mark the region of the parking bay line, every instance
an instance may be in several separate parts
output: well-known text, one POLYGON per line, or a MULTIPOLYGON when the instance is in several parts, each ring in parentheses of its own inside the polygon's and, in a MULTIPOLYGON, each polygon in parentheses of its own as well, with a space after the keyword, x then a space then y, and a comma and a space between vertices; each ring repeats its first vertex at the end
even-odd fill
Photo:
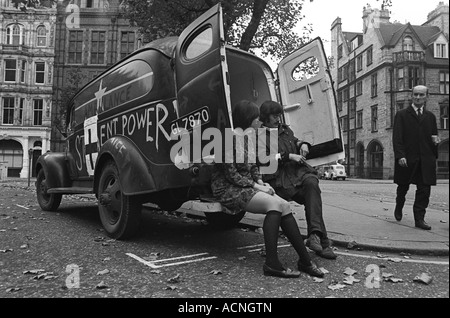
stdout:
POLYGON ((166 259, 156 260, 152 261, 148 261, 134 254, 130 253, 125 254, 129 256, 150 267, 154 269, 158 268, 171 266, 185 264, 195 262, 203 261, 218 258, 215 256, 205 257, 194 259, 186 260, 178 262, 171 263, 160 265, 155 265, 154 263, 160 262, 164 262, 168 261, 175 260, 190 258, 204 255, 208 255, 208 253, 202 253, 196 254, 177 257, 166 259))

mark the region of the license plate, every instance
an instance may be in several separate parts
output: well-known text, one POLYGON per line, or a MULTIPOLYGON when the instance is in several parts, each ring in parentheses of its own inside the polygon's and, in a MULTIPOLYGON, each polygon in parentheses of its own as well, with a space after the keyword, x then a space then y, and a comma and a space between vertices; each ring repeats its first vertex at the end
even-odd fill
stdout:
POLYGON ((209 108, 205 106, 180 118, 176 120, 171 123, 171 130, 174 135, 178 135, 183 131, 190 131, 207 123, 210 121, 210 117, 209 108))

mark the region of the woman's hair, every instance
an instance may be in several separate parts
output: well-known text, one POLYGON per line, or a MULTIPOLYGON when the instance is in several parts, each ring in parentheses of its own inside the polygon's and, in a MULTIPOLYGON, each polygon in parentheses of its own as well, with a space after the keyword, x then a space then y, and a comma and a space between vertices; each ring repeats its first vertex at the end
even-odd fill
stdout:
POLYGON ((242 100, 235 104, 232 114, 234 128, 240 128, 244 130, 250 127, 254 119, 258 118, 260 114, 259 111, 259 107, 254 103, 250 101, 246 100, 242 100))
POLYGON ((260 121, 263 123, 267 123, 270 115, 275 115, 282 114, 283 110, 283 107, 277 102, 268 100, 268 101, 263 102, 263 103, 260 108, 260 121))

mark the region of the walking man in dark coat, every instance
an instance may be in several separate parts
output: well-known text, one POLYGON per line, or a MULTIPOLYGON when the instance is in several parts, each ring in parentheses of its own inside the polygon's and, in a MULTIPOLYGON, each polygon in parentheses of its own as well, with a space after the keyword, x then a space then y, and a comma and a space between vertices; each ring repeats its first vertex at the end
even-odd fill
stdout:
POLYGON ((431 185, 436 185, 436 160, 438 156, 437 150, 437 146, 439 142, 436 119, 435 115, 431 112, 423 109, 428 97, 428 87, 421 85, 414 87, 412 91, 412 105, 397 112, 395 116, 393 132, 393 144, 395 159, 394 181, 397 185, 396 205, 394 215, 397 221, 401 220, 403 215, 402 211, 405 201, 405 197, 409 188, 410 184, 415 184, 416 188, 415 199, 413 207, 414 218, 416 227, 426 230, 430 230, 431 226, 426 223, 424 219, 430 196, 431 189, 431 185))

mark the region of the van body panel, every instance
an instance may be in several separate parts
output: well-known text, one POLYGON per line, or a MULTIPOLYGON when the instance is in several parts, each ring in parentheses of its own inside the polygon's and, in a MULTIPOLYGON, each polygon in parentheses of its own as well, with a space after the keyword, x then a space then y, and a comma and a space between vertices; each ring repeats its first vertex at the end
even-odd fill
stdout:
POLYGON ((316 38, 282 60, 278 66, 277 73, 279 79, 281 100, 285 110, 285 120, 293 131, 296 137, 312 145, 308 158, 308 163, 313 166, 344 158, 344 153, 342 137, 337 116, 336 100, 329 71, 328 64, 320 38, 316 38))
POLYGON ((46 184, 47 188, 51 188, 68 187, 72 186, 72 180, 70 176, 69 170, 67 168, 66 157, 64 153, 52 152, 48 152, 41 155, 38 159, 36 163, 36 170, 37 174, 41 169, 44 169, 46 177, 46 184))

